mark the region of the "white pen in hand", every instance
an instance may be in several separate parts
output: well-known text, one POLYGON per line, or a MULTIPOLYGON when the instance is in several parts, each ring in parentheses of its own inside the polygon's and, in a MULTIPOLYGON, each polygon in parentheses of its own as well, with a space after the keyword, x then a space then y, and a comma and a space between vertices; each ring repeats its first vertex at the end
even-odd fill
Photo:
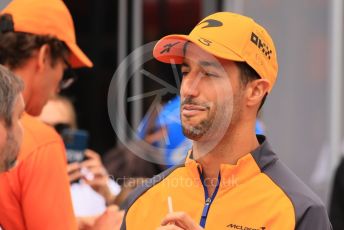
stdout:
MULTIPOLYGON (((173 208, 172 197, 170 196, 169 195, 167 200, 168 204, 168 210, 170 214, 173 213, 173 208)), ((169 224, 174 224, 174 222, 170 222, 169 224)))
POLYGON ((169 213, 173 213, 173 209, 172 198, 171 196, 168 196, 168 207, 169 213))

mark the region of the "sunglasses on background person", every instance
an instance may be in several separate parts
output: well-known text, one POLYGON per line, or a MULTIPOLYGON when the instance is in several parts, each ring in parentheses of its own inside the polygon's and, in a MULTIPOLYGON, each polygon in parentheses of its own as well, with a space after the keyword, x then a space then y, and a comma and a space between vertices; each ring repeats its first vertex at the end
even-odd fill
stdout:
POLYGON ((64 60, 65 63, 67 67, 64 71, 62 79, 59 84, 59 88, 60 90, 64 90, 68 88, 76 81, 77 81, 78 77, 67 60, 64 60))

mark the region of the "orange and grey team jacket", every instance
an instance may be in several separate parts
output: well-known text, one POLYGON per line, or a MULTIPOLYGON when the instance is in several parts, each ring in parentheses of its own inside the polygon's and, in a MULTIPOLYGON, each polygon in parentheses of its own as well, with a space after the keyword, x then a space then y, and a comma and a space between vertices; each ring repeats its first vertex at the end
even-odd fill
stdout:
POLYGON ((325 207, 317 196, 296 176, 282 163, 271 149, 264 136, 256 136, 261 144, 257 149, 238 160, 237 165, 222 164, 214 193, 210 197, 206 188, 201 166, 189 156, 184 164, 173 167, 152 178, 135 191, 126 205, 126 214, 120 230, 149 230, 156 229, 160 224, 162 220, 168 213, 168 196, 172 197, 173 210, 186 212, 197 223, 204 228, 210 230, 285 230, 328 230, 332 229, 325 207))

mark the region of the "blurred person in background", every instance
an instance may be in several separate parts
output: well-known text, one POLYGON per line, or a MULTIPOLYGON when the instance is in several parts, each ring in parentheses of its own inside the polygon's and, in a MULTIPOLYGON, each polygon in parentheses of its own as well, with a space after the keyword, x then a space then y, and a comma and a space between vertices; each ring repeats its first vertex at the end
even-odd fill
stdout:
MULTIPOLYGON (((162 156, 164 164, 168 167, 181 163, 185 158, 189 149, 191 148, 192 144, 191 140, 187 139, 182 132, 182 128, 181 124, 179 111, 180 105, 180 96, 176 96, 170 100, 161 106, 161 108, 156 108, 158 112, 157 116, 153 117, 151 112, 148 111, 139 126, 139 131, 138 136, 143 139, 149 140, 153 146, 158 147, 162 152, 162 156), (154 121, 149 122, 152 117, 154 121), (151 140, 153 136, 155 140, 151 140), (156 135, 150 135, 154 133, 156 135)), ((153 105, 151 106, 159 107, 159 105, 153 105)))
MULTIPOLYGON (((86 159, 81 162, 68 163, 67 170, 71 187, 71 192, 74 212, 77 217, 83 217, 96 216, 102 214, 108 205, 115 204, 116 198, 120 191, 120 186, 115 181, 111 180, 101 161, 100 156, 92 150, 86 149, 85 152, 86 159), (83 168, 86 168, 90 174, 85 175, 83 168)), ((43 122, 55 128, 61 136, 64 130, 77 130, 77 125, 76 114, 72 103, 68 98, 61 96, 55 96, 54 98, 50 99, 44 107, 39 117, 43 122)))
POLYGON ((0 173, 7 171, 15 165, 21 142, 22 142, 23 130, 21 122, 21 117, 24 111, 24 101, 21 93, 24 87, 23 83, 21 79, 17 77, 4 66, 0 65, 0 173))
MULTIPOLYGON (((342 158, 339 164, 337 169, 336 169, 333 181, 331 198, 330 203, 330 219, 333 226, 333 230, 340 230, 344 229, 344 158, 342 158)), ((342 150, 344 150, 344 143, 342 146, 342 150)))
POLYGON ((157 115, 156 110, 149 116, 145 116, 141 123, 148 127, 144 127, 145 131, 138 133, 139 139, 131 140, 126 143, 120 143, 115 147, 109 150, 103 157, 104 165, 113 179, 121 185, 121 192, 117 198, 117 203, 123 206, 128 197, 135 188, 143 183, 148 179, 160 173, 165 167, 165 165, 161 165, 153 162, 160 162, 155 159, 162 157, 161 152, 155 151, 155 148, 147 149, 147 144, 152 145, 156 142, 160 141, 166 134, 166 128, 151 129, 154 125, 154 121, 157 115), (133 149, 139 150, 141 153, 133 152, 133 149))
MULTIPOLYGON (((72 17, 62 0, 12 0, 0 13, 0 63, 6 66, 24 81, 25 85, 23 96, 25 104, 25 112, 21 120, 24 131, 23 142, 20 149, 16 166, 9 171, 0 175, 0 226, 4 229, 15 230, 28 229, 77 229, 77 223, 73 210, 71 199, 64 144, 54 129, 43 123, 32 116, 38 116, 46 102, 60 90, 67 87, 73 80, 74 75, 69 75, 70 68, 87 67, 92 67, 92 63, 76 44, 75 32, 72 17)), ((107 211, 96 223, 110 221, 114 222, 115 217, 107 221, 107 211)))

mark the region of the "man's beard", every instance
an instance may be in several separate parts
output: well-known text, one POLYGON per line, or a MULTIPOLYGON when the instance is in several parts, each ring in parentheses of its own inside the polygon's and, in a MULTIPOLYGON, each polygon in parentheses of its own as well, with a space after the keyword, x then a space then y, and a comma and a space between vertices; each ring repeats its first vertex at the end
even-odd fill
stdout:
POLYGON ((201 139, 207 132, 210 128, 213 123, 213 118, 211 117, 212 118, 205 119, 201 121, 198 125, 194 126, 187 126, 183 124, 182 125, 183 134, 188 138, 196 141, 201 139))
POLYGON ((13 167, 15 165, 20 146, 13 133, 14 132, 9 130, 7 133, 7 139, 1 154, 3 155, 3 159, 4 159, 3 165, 0 164, 0 171, 7 171, 13 167))
MULTIPOLYGON (((215 104, 213 110, 209 112, 207 118, 203 119, 196 125, 190 125, 184 124, 182 118, 182 126, 183 134, 188 138, 195 141, 203 140, 207 139, 217 139, 222 138, 229 125, 231 122, 233 107, 233 103, 229 101, 228 104, 219 106, 215 104)), ((181 104, 188 104, 201 105, 196 102, 191 98, 186 98, 181 104)), ((210 111, 210 106, 209 109, 210 111)))

